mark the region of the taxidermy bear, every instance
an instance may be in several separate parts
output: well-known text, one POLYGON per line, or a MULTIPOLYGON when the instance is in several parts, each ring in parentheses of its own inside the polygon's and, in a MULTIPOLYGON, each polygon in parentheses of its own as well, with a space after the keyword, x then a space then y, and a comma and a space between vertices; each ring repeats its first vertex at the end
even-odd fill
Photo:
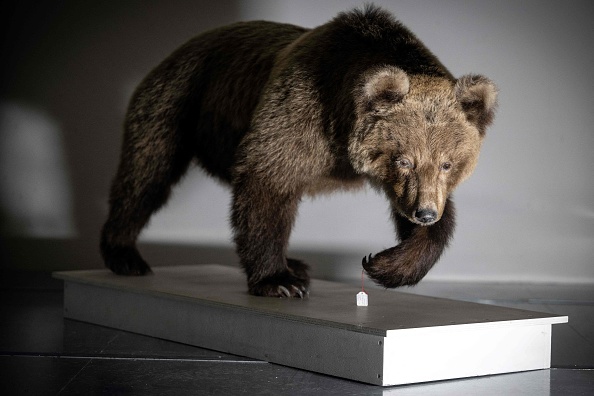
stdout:
POLYGON ((233 193, 231 220, 238 257, 247 277, 248 291, 255 296, 302 297, 308 292, 307 264, 286 257, 288 242, 301 197, 368 183, 387 195, 400 244, 363 259, 364 270, 377 283, 389 288, 418 283, 440 257, 454 230, 455 218, 451 192, 474 171, 487 126, 492 122, 498 90, 488 78, 471 74, 455 79, 436 57, 406 28, 385 11, 373 6, 340 14, 329 22, 312 30, 291 25, 259 21, 238 23, 207 32, 187 42, 161 63, 141 83, 132 97, 127 114, 119 167, 110 191, 110 211, 101 235, 101 250, 106 266, 119 275, 143 275, 151 270, 136 248, 136 239, 152 214, 167 201, 172 186, 183 176, 193 159, 209 174, 230 185, 233 193))

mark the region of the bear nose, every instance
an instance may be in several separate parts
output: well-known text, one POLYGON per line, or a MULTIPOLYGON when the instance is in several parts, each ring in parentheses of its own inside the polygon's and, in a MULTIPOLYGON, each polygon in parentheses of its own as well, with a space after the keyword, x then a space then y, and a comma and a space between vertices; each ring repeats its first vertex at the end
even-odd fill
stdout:
POLYGON ((435 210, 431 209, 419 209, 415 211, 414 215, 415 219, 421 223, 425 224, 434 222, 435 221, 437 217, 437 213, 435 210))

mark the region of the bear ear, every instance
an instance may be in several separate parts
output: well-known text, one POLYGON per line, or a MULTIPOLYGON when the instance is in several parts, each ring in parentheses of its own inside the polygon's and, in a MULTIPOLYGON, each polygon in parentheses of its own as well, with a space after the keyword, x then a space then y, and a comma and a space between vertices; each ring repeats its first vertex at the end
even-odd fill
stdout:
POLYGON ((481 135, 484 135, 487 127, 492 123, 497 105, 497 98, 498 90, 496 86, 492 81, 485 77, 480 75, 466 75, 458 79, 455 86, 455 92, 456 98, 461 105, 469 121, 477 126, 481 135))
POLYGON ((373 112, 377 114, 388 114, 394 105, 402 100, 409 90, 409 81, 408 77, 404 71, 394 66, 384 66, 366 73, 363 79, 363 84, 360 90, 359 97, 359 106, 366 112, 373 112))

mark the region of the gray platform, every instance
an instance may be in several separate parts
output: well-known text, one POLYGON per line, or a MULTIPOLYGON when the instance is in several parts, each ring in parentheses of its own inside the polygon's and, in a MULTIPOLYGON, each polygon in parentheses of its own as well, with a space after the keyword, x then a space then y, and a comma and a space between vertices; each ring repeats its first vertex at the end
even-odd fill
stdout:
POLYGON ((567 322, 568 317, 473 303, 428 297, 377 289, 368 290, 369 307, 356 307, 356 296, 360 289, 354 286, 318 280, 312 281, 310 298, 303 300, 254 297, 246 293, 245 277, 238 268, 215 265, 154 268, 154 275, 134 278, 116 276, 106 270, 58 272, 55 276, 65 281, 65 317, 220 351, 383 386, 549 368, 550 364, 552 324, 567 322))

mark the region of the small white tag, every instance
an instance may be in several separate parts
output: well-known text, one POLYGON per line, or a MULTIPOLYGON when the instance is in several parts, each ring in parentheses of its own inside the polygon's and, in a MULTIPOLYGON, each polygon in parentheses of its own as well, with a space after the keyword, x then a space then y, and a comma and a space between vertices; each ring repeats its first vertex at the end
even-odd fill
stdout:
POLYGON ((357 297, 357 306, 368 306, 368 295, 364 292, 362 291, 358 293, 356 297, 357 297))

